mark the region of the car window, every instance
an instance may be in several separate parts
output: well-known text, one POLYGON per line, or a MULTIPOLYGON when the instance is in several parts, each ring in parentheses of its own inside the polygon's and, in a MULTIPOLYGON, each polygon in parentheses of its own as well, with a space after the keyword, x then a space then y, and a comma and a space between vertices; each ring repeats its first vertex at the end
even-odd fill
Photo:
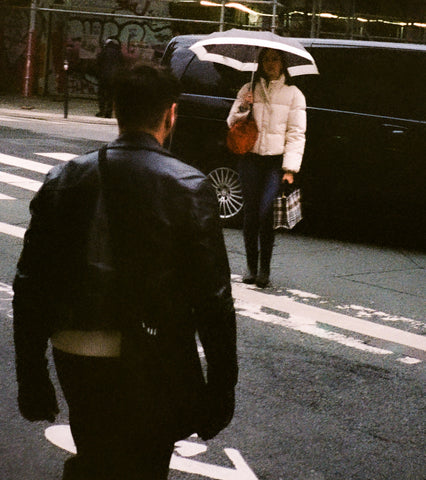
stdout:
POLYGON ((306 76, 295 79, 295 83, 300 87, 307 97, 307 102, 310 106, 334 109, 419 120, 426 120, 426 90, 423 82, 426 77, 426 54, 422 52, 385 49, 347 48, 315 48, 310 51, 314 56, 320 72, 320 76, 306 76))
POLYGON ((241 72, 226 66, 210 62, 200 61, 195 55, 189 63, 181 79, 185 93, 190 93, 204 95, 217 96, 231 98, 235 98, 240 88, 250 80, 250 73, 246 72, 241 72))

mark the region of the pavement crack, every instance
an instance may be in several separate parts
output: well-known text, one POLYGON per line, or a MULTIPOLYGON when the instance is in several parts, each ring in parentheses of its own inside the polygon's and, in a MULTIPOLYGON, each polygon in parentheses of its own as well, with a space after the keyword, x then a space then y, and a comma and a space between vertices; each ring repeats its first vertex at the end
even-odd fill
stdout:
POLYGON ((377 270, 371 271, 361 272, 346 274, 338 274, 334 276, 337 278, 354 277, 362 275, 374 275, 374 274, 378 275, 390 273, 406 272, 408 271, 423 270, 424 268, 420 266, 416 266, 415 268, 403 268, 384 270, 377 270))
POLYGON ((424 270, 424 269, 423 265, 420 265, 416 260, 411 257, 409 252, 404 251, 400 251, 401 255, 418 268, 422 270, 424 270))
POLYGON ((424 295, 421 295, 415 294, 405 291, 392 288, 379 285, 376 285, 365 281, 348 278, 344 278, 349 276, 341 276, 340 278, 344 280, 347 280, 351 282, 371 287, 385 291, 387 291, 397 293, 403 295, 410 296, 414 298, 426 298, 424 295))

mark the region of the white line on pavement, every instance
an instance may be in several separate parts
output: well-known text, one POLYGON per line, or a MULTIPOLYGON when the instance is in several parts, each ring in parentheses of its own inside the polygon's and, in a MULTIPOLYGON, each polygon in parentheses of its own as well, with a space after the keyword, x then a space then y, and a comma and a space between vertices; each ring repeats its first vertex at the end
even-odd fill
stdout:
POLYGON ((0 182, 8 184, 17 187, 35 192, 38 191, 42 184, 41 182, 33 180, 27 178, 6 173, 0 171, 0 182))
POLYGON ((62 152, 58 152, 46 153, 42 152, 44 153, 36 153, 36 155, 38 155, 66 162, 78 156, 74 154, 62 152))
POLYGON ((25 233, 26 229, 21 227, 16 226, 1 222, 0 223, 0 233, 3 233, 12 236, 20 238, 23 238, 25 233))
POLYGON ((15 200, 15 198, 13 197, 11 197, 7 195, 0 193, 0 200, 15 200))
POLYGON ((376 338, 400 345, 404 345, 422 351, 426 351, 426 338, 422 336, 391 327, 345 315, 316 307, 303 304, 297 302, 284 296, 278 296, 256 291, 251 287, 241 283, 233 283, 232 288, 233 296, 238 300, 250 304, 260 305, 264 307, 283 312, 288 312, 293 318, 298 318, 303 322, 312 322, 325 324, 371 337, 376 338))
POLYGON ((368 345, 361 340, 339 333, 322 328, 314 318, 306 317, 300 317, 287 312, 282 312, 289 314, 287 318, 267 312, 262 310, 262 305, 251 303, 247 303, 236 298, 235 306, 237 310, 238 314, 249 317, 257 321, 277 325, 321 338, 338 343, 344 346, 354 348, 363 351, 380 355, 389 355, 393 353, 392 351, 368 345))
POLYGON ((25 159, 4 154, 0 153, 0 163, 11 166, 14 166, 20 168, 45 174, 54 166, 25 159))

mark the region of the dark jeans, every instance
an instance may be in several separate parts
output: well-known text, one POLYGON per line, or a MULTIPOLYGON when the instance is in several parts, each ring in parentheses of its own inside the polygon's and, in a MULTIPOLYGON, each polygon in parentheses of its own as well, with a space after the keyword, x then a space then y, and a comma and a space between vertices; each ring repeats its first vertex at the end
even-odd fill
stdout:
POLYGON ((243 228, 248 270, 255 275, 258 271, 259 246, 260 248, 260 271, 269 275, 274 240, 273 219, 273 201, 279 192, 282 174, 282 155, 272 156, 261 156, 253 154, 248 154, 239 161, 239 171, 244 201, 244 224, 243 228))
POLYGON ((111 83, 100 81, 98 85, 98 98, 99 112, 101 116, 110 117, 112 116, 113 106, 113 88, 111 83))
MULTIPOLYGON (((66 462, 62 480, 167 480, 169 464, 175 443, 167 433, 161 430, 153 419, 154 405, 150 405, 149 398, 141 399, 135 381, 119 359, 76 356, 54 349, 54 357, 58 377, 68 405, 70 426, 77 449, 77 455, 66 462)), ((149 393, 144 394, 149 397, 149 393)))

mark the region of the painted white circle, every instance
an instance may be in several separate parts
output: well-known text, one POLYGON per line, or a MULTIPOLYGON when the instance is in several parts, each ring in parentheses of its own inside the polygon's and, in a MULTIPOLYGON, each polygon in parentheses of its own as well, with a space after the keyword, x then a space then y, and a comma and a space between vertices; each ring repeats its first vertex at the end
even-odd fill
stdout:
POLYGON ((55 426, 48 427, 45 431, 45 435, 46 439, 56 446, 67 451, 71 453, 76 454, 77 452, 76 448, 69 425, 53 425, 55 426))

